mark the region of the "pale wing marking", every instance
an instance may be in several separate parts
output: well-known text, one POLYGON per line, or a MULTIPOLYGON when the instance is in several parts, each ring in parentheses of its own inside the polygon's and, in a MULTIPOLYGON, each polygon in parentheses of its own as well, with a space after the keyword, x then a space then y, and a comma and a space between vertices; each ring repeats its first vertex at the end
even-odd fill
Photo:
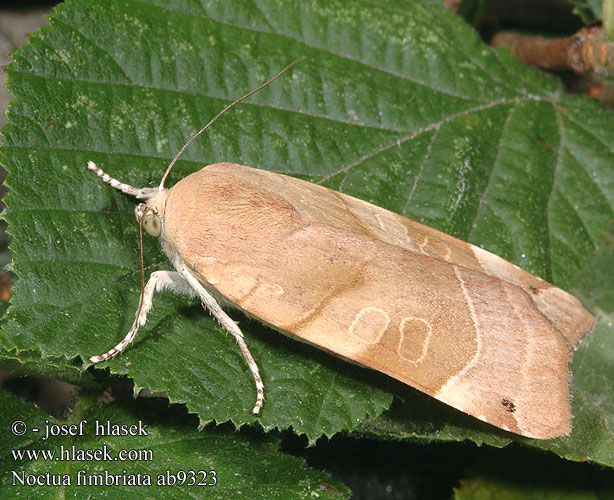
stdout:
POLYGON ((453 268, 456 276, 460 284, 470 312, 475 331, 477 348, 473 357, 457 374, 449 379, 436 393, 436 397, 440 397, 449 404, 452 404, 458 408, 464 408, 465 402, 463 395, 453 390, 448 390, 455 380, 462 378, 468 371, 470 371, 482 354, 482 344, 481 331, 474 306, 467 289, 464 281, 460 274, 458 266, 454 265, 453 268))
POLYGON ((402 358, 416 365, 422 362, 426 357, 429 345, 432 335, 432 328, 431 323, 422 318, 416 317, 404 317, 400 324, 400 333, 399 344, 397 348, 397 354, 402 358), (411 329, 408 324, 411 322, 422 322, 425 326, 427 331, 422 340, 422 347, 420 356, 413 358, 408 357, 407 353, 411 351, 405 341, 413 343, 412 344, 418 341, 417 336, 411 329), (406 338, 411 335, 410 339, 406 338))
POLYGON ((349 327, 349 332, 361 342, 369 344, 377 344, 383 336, 390 323, 390 316, 384 310, 371 306, 364 308, 358 312, 349 327))

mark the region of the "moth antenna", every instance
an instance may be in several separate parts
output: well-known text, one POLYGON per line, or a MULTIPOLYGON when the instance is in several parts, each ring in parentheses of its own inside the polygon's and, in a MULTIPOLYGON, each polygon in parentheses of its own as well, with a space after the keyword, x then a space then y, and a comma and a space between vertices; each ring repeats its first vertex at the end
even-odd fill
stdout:
POLYGON ((138 206, 137 208, 139 227, 139 246, 140 262, 141 284, 141 293, 134 323, 125 338, 116 346, 104 354, 90 357, 90 361, 93 363, 99 363, 113 358, 120 353, 133 341, 136 336, 137 331, 140 325, 145 323, 140 321, 144 305, 145 291, 144 266, 143 249, 143 218, 138 206))
POLYGON ((188 140, 175 156, 167 168, 162 178, 159 188, 159 190, 163 190, 165 181, 175 163, 191 143, 196 139, 218 119, 222 115, 227 111, 256 92, 267 86, 303 59, 299 58, 287 66, 266 82, 242 96, 226 106, 221 111, 193 136, 188 140))
POLYGON ((137 319, 140 314, 144 301, 145 278, 144 271, 143 243, 143 218, 142 213, 138 220, 139 224, 139 258, 140 264, 141 286, 141 290, 138 309, 137 310, 137 319))
POLYGON ((138 199, 147 199, 153 196, 159 192, 159 188, 138 188, 121 182, 116 179, 111 177, 101 169, 92 161, 88 161, 87 166, 88 169, 93 172, 106 183, 123 193, 130 195, 138 199))

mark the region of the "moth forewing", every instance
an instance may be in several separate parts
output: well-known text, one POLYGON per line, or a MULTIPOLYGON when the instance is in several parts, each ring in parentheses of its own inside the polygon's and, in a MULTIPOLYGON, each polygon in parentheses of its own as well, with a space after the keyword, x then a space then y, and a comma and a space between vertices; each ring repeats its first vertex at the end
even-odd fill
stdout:
POLYGON ((365 366, 381 371, 484 421, 510 431, 542 439, 570 432, 569 367, 572 350, 592 325, 593 317, 570 295, 506 261, 469 244, 352 197, 304 181, 261 170, 225 163, 210 165, 178 182, 168 194, 164 222, 165 234, 190 270, 204 283, 215 288, 229 302, 275 328, 365 366))

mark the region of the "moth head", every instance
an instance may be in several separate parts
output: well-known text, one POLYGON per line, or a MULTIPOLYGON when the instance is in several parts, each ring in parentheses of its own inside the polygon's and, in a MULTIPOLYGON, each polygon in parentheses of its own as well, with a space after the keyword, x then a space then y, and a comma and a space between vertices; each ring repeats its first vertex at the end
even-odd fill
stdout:
POLYGON ((143 226, 146 232, 152 236, 159 237, 161 233, 161 228, 162 222, 160 218, 159 214, 155 213, 153 212, 146 213, 143 218, 143 226))
POLYGON ((140 203, 135 209, 135 215, 137 220, 149 235, 160 238, 163 231, 163 217, 165 204, 166 200, 167 190, 163 189, 144 203, 140 203))

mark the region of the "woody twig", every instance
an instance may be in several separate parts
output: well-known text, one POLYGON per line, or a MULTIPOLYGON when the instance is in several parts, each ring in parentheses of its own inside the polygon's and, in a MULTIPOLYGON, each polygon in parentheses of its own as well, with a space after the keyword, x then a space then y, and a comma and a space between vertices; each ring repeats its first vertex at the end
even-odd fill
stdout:
POLYGON ((614 42, 606 40, 603 27, 600 23, 584 27, 572 36, 560 38, 548 38, 540 36, 530 36, 512 32, 502 31, 495 34, 491 41, 491 45, 495 47, 505 47, 511 50, 520 60, 540 68, 552 71, 573 71, 580 74, 596 73, 600 74, 614 71, 614 42))

